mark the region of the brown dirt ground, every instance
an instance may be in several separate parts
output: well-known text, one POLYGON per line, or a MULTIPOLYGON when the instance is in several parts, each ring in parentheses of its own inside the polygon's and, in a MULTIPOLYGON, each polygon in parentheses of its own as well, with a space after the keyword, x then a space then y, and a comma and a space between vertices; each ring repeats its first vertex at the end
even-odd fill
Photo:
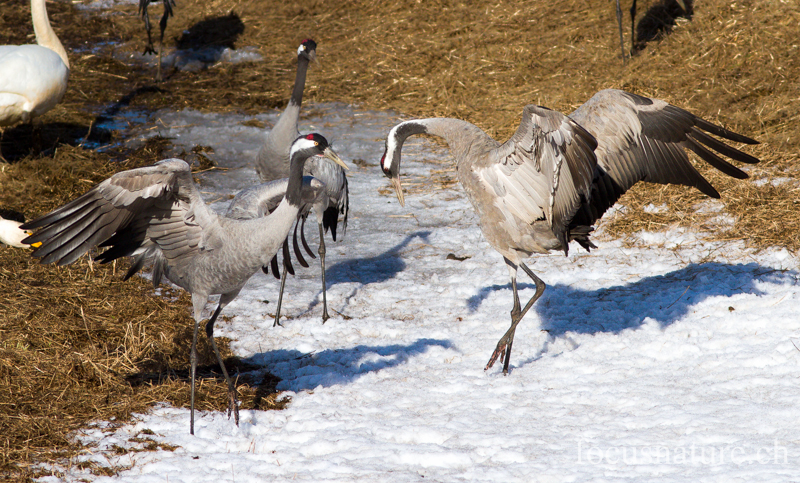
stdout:
MULTIPOLYGON (((153 83, 154 69, 130 66, 111 55, 144 50, 145 34, 134 5, 119 6, 105 13, 77 9, 77 3, 49 2, 48 9, 54 28, 70 53, 72 71, 64 102, 42 117, 40 135, 27 126, 6 129, 1 151, 13 163, 0 166, 0 207, 14 209, 31 218, 72 199, 112 173, 158 160, 169 141, 156 139, 134 152, 114 150, 102 154, 80 147, 81 141, 112 142, 121 135, 93 128, 100 116, 109 109, 189 107, 206 111, 255 113, 284 105, 294 76, 294 51, 303 38, 317 39, 320 65, 312 67, 304 95, 307 102, 341 101, 372 109, 392 109, 409 116, 450 116, 469 120, 501 140, 515 131, 523 105, 533 102, 569 113, 601 88, 612 87, 664 99, 733 130, 758 139, 763 144, 743 149, 763 160, 750 171, 753 178, 798 178, 800 109, 800 7, 796 0, 781 2, 704 0, 696 5, 691 21, 681 20, 670 34, 639 45, 638 55, 622 65, 612 1, 598 0, 486 2, 436 0, 279 2, 271 0, 179 0, 175 17, 170 20, 165 39, 166 49, 195 47, 210 44, 257 47, 263 62, 215 65, 198 72, 167 71, 165 83, 153 83)), ((65 435, 95 419, 122 421, 159 400, 185 406, 189 397, 185 378, 191 320, 187 295, 176 293, 177 303, 164 303, 142 279, 121 283, 118 267, 90 267, 85 261, 68 268, 40 267, 25 251, 0 248, 0 426, 5 436, 0 447, 0 478, 22 481, 42 472, 33 467, 36 462, 63 460, 81 450, 65 435)), ((603 226, 609 234, 620 235, 677 224, 707 229, 711 237, 745 241, 753 247, 784 246, 795 252, 800 245, 797 183, 772 186, 731 179, 699 166, 722 195, 727 211, 737 219, 734 228, 722 230, 693 209, 704 196, 687 189, 642 184, 620 201, 632 209, 603 226), (640 208, 649 203, 669 205, 668 214, 646 214, 640 208)), ((29 4, 20 0, 0 0, 0 45, 33 42, 29 4)), ((239 381, 245 407, 281 407, 273 393, 274 378, 261 381, 239 381)), ((200 393, 202 408, 224 408, 224 391, 209 359, 200 393)), ((673 7, 640 0, 640 15, 673 7)), ((452 172, 437 173, 440 183, 452 182, 452 172)), ((153 4, 150 14, 156 25, 162 8, 153 4)))

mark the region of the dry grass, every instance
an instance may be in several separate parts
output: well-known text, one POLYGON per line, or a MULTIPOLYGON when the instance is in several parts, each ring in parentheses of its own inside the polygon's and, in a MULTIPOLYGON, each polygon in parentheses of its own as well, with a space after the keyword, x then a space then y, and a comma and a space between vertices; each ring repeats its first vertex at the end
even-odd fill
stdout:
MULTIPOLYGON (((410 116, 450 116, 469 120, 501 140, 515 131, 523 105, 534 103, 569 112, 602 88, 615 87, 666 100, 763 143, 744 150, 764 160, 749 171, 754 178, 789 178, 779 186, 730 179, 702 166, 701 170, 720 191, 727 212, 737 219, 734 228, 721 230, 693 208, 704 197, 685 188, 640 185, 620 201, 631 209, 604 226, 614 235, 675 224, 705 228, 720 239, 742 239, 754 247, 779 246, 800 249, 796 161, 800 150, 800 84, 795 81, 800 68, 800 8, 796 0, 698 1, 692 21, 680 24, 667 38, 649 43, 624 67, 620 59, 613 3, 605 0, 485 2, 440 0, 275 2, 271 0, 181 0, 167 30, 167 47, 209 44, 258 47, 263 62, 215 65, 201 72, 167 72, 166 83, 153 85, 153 69, 133 68, 110 55, 143 50, 145 35, 133 5, 120 6, 110 15, 81 11, 69 2, 51 2, 48 7, 54 27, 71 54, 70 86, 63 102, 42 118, 41 153, 28 126, 6 130, 2 153, 16 162, 0 171, 0 206, 22 211, 30 218, 79 195, 113 172, 157 160, 165 142, 158 140, 136 152, 98 153, 75 146, 85 139, 103 143, 118 140, 119 134, 93 128, 103 113, 116 109, 164 107, 254 113, 284 105, 294 78, 294 50, 304 37, 316 38, 321 64, 310 71, 305 97, 312 102, 340 101, 375 109, 392 109, 410 116), (668 213, 647 215, 641 208, 650 203, 668 205, 668 213)), ((0 474, 19 480, 32 476, 31 464, 73 454, 79 449, 63 435, 95 418, 122 420, 157 400, 185 406, 188 389, 182 375, 188 360, 189 303, 185 294, 167 305, 141 279, 122 283, 112 267, 40 267, 21 250, 0 249, 1 333, 0 359, 2 419, 5 437, 0 456, 0 474)), ((21 0, 0 0, 0 43, 22 44, 32 40, 28 4, 21 0)), ((220 409, 225 406, 223 385, 213 381, 201 391, 202 407, 220 409)), ((268 398, 242 387, 245 406, 269 406, 268 398)), ((434 172, 436 185, 452 185, 451 171, 434 172)), ((639 1, 642 13, 657 2, 639 1)), ((161 7, 151 6, 156 19, 161 7)))

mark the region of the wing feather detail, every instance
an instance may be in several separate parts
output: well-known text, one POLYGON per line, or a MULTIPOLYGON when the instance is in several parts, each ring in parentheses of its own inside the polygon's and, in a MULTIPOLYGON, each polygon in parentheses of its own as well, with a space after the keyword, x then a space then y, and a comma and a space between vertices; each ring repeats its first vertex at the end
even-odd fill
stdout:
POLYGON ((569 223, 581 204, 590 196, 593 173, 597 162, 593 152, 596 146, 595 138, 578 124, 562 114, 539 106, 530 105, 525 107, 519 128, 508 141, 494 150, 488 158, 498 161, 487 167, 476 169, 482 180, 496 195, 495 202, 503 212, 509 213, 527 225, 545 218, 566 251, 569 223))
POLYGON ((202 249, 213 249, 219 245, 214 233, 217 224, 216 215, 208 210, 194 184, 189 166, 183 160, 171 159, 161 161, 152 166, 120 172, 102 182, 82 196, 62 207, 28 224, 29 229, 40 229, 28 239, 43 243, 32 255, 41 258, 43 263, 69 264, 96 246, 109 248, 96 258, 103 263, 125 256, 135 256, 134 265, 127 277, 143 266, 144 258, 155 256, 170 266, 181 265, 177 261, 202 249))
POLYGON ((598 141, 597 154, 598 170, 589 204, 581 208, 573 223, 591 225, 629 189, 637 182, 642 181, 664 184, 677 184, 694 187, 711 197, 720 198, 719 193, 697 170, 688 159, 687 150, 694 152, 701 159, 727 175, 741 179, 746 178, 748 174, 719 157, 722 155, 737 161, 753 164, 760 160, 707 134, 712 134, 727 140, 749 144, 758 144, 755 140, 728 130, 700 118, 689 112, 660 100, 648 98, 618 90, 608 89, 599 92, 569 116, 593 134, 598 141))

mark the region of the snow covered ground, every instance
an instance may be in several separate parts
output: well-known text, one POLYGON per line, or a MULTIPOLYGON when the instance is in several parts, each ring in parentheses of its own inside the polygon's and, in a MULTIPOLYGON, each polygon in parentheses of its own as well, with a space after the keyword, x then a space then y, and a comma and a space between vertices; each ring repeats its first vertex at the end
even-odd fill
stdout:
MULTIPOLYGON (((130 467, 115 477, 95 477, 75 469, 68 478, 131 482, 412 481, 585 482, 589 481, 736 482, 800 482, 800 440, 796 434, 800 411, 800 329, 798 260, 782 248, 756 253, 737 243, 708 243, 698 234, 679 230, 639 234, 633 247, 598 233, 598 249, 589 254, 573 246, 568 258, 558 254, 530 258, 529 265, 549 286, 517 330, 510 375, 504 377, 498 367, 482 370, 497 342, 508 327, 512 296, 505 265, 480 234, 476 217, 459 187, 409 194, 403 209, 393 195, 378 193, 387 183, 378 166, 385 134, 398 119, 393 113, 362 112, 339 104, 303 108, 314 114, 301 123, 301 130, 322 132, 344 158, 366 160, 366 168, 350 163, 351 217, 344 241, 328 244, 329 307, 343 314, 322 325, 319 268, 315 263, 288 281, 283 313, 294 317, 275 329, 267 312, 273 313, 279 285, 272 275, 256 274, 224 313, 233 319, 218 322, 216 334, 231 338, 233 351, 284 379, 278 387, 293 399, 284 411, 243 411, 238 429, 222 412, 200 412, 195 436, 188 435, 189 411, 163 406, 114 431, 104 431, 102 422, 79 437, 98 446, 82 459, 130 467), (112 453, 113 446, 136 447, 136 435, 179 447, 174 451, 112 453)), ((157 133, 173 138, 178 150, 200 144, 215 148, 211 156, 227 169, 205 174, 202 189, 217 210, 224 210, 229 194, 257 181, 251 162, 265 130, 241 124, 252 117, 161 111, 131 139, 157 133)), ((413 137, 406 146, 401 172, 411 178, 429 177, 433 160, 448 159, 445 150, 431 142, 413 137)), ((535 286, 521 274, 521 298, 531 297, 535 286)), ((270 126, 277 112, 255 117, 270 126)), ((306 230, 314 247, 316 228, 306 230)))

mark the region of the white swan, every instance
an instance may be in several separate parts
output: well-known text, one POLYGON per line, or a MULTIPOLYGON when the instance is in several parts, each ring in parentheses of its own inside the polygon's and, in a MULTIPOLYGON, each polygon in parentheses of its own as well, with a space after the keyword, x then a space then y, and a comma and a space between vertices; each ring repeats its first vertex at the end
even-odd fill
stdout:
POLYGON ((34 29, 38 45, 0 45, 0 128, 23 122, 27 122, 53 108, 62 98, 66 90, 69 73, 69 61, 65 50, 49 23, 45 4, 45 0, 31 0, 31 10, 34 29))
POLYGON ((38 248, 42 243, 37 243, 33 245, 23 244, 22 241, 26 237, 31 235, 31 232, 18 228, 22 223, 16 220, 11 220, 0 217, 0 244, 4 244, 12 247, 21 248, 27 248, 31 246, 38 248))

